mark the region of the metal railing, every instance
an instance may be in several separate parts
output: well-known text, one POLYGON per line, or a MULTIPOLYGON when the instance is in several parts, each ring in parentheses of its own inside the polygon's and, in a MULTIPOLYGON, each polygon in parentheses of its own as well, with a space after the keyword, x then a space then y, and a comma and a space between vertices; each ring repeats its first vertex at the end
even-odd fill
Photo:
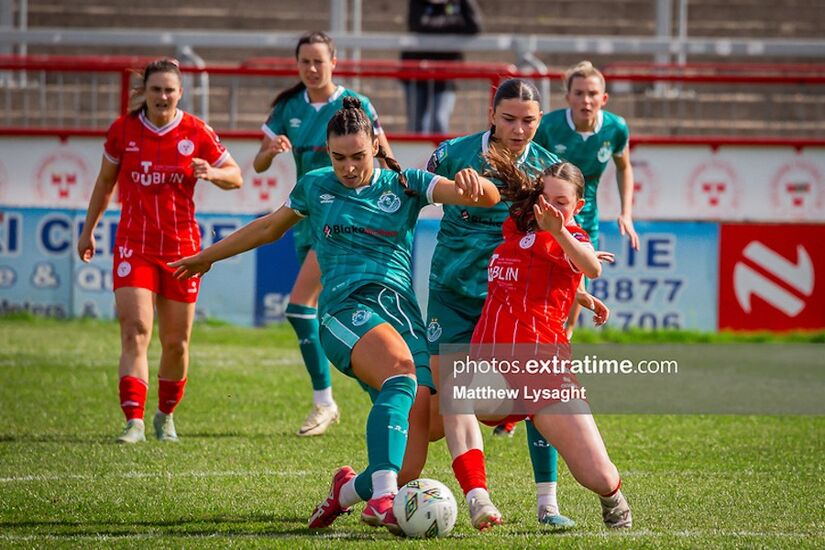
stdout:
MULTIPOLYGON (((617 63, 604 67, 610 94, 609 109, 627 118, 634 136, 703 136, 821 139, 825 112, 825 65, 735 65, 709 64, 667 65, 617 63)), ((134 70, 144 66, 149 57, 0 56, 0 73, 7 76, 0 85, 0 127, 6 133, 36 129, 104 130, 115 117, 126 111, 134 70)), ((544 98, 550 108, 564 107, 561 70, 521 71, 509 64, 341 60, 336 70, 335 80, 345 85, 358 78, 360 91, 372 98, 387 131, 405 135, 407 119, 400 82, 409 79, 454 81, 460 98, 452 115, 450 134, 473 132, 484 126, 493 89, 502 79, 518 76, 534 79, 550 92, 544 98)), ((268 113, 269 104, 276 93, 297 81, 294 59, 254 57, 239 64, 181 67, 186 77, 196 77, 197 85, 185 87, 193 112, 222 131, 257 132, 268 113)))

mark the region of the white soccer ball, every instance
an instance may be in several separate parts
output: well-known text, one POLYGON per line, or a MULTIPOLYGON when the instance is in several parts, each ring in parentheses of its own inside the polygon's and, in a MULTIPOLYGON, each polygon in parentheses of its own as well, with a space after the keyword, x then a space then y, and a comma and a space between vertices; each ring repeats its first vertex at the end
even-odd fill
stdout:
POLYGON ((443 484, 435 480, 423 478, 411 481, 402 487, 394 500, 393 507, 393 512, 402 530, 408 537, 419 538, 429 538, 447 535, 453 528, 457 515, 457 504, 451 491, 443 484))

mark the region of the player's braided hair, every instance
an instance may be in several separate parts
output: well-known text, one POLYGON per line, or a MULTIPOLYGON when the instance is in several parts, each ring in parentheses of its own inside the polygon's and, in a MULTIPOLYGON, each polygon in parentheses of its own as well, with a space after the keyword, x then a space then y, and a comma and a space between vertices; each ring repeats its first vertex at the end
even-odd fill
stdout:
MULTIPOLYGON (((325 33, 320 31, 311 31, 302 35, 298 41, 295 50, 295 57, 298 58, 301 45, 320 43, 327 45, 330 55, 330 59, 335 59, 335 46, 332 38, 325 33)), ((305 89, 305 84, 299 80, 299 82, 283 91, 277 95, 270 106, 273 108, 280 102, 289 98, 305 89)))
POLYGON ((151 62, 146 66, 142 72, 136 71, 131 71, 140 78, 140 83, 130 91, 129 102, 134 107, 129 111, 129 115, 136 116, 147 109, 147 104, 144 98, 146 84, 150 76, 155 73, 173 73, 177 75, 180 82, 181 74, 178 60, 169 58, 161 58, 151 62))
MULTIPOLYGON (((327 130, 327 141, 331 134, 338 136, 351 135, 363 132, 369 137, 371 142, 375 140, 373 124, 362 108, 360 100, 356 97, 346 95, 343 99, 343 107, 335 113, 328 123, 327 130)), ((384 148, 380 144, 376 157, 384 160, 389 168, 397 173, 399 181, 407 195, 417 197, 418 193, 408 187, 408 183, 399 163, 393 158, 389 156, 384 148)))
MULTIPOLYGON (((516 78, 505 80, 497 89, 493 101, 493 110, 497 107, 502 100, 509 99, 519 99, 523 101, 535 101, 541 105, 541 97, 539 91, 533 83, 527 80, 516 78)), ((491 123, 490 132, 490 137, 491 141, 496 141, 495 134, 495 125, 491 123)))
POLYGON ((492 175, 504 183, 505 187, 500 190, 501 199, 511 202, 509 212, 519 230, 523 232, 536 231, 538 227, 533 210, 534 206, 543 192, 544 188, 543 178, 549 176, 569 182, 576 186, 576 199, 582 199, 584 192, 584 178, 580 170, 572 163, 561 161, 553 164, 538 173, 530 174, 518 167, 514 155, 508 151, 501 151, 491 147, 485 155, 485 159, 491 167, 492 175))

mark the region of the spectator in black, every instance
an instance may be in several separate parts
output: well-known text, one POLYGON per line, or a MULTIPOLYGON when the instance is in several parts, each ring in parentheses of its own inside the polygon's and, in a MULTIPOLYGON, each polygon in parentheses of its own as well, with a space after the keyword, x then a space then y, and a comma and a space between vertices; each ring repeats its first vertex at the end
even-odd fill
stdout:
MULTIPOLYGON (((419 133, 430 133, 443 134, 449 131, 449 120, 455 101, 455 84, 448 80, 408 80, 404 82, 407 107, 408 131, 419 133)), ((409 0, 408 29, 412 33, 431 34, 478 34, 481 30, 481 12, 476 0, 409 0)), ((465 59, 461 51, 445 52, 406 51, 401 54, 401 60, 459 61, 465 59)))

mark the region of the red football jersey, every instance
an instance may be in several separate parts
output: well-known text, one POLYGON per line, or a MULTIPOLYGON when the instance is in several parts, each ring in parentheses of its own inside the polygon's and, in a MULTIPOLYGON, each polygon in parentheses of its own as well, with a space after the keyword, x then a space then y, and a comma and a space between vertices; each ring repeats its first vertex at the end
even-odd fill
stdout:
POLYGON ((103 154, 110 161, 119 165, 118 183, 122 211, 116 237, 116 245, 144 254, 178 257, 195 253, 200 249, 200 233, 195 219, 194 190, 197 179, 193 176, 192 159, 200 158, 219 168, 230 155, 212 129, 198 118, 178 110, 176 117, 162 128, 158 128, 141 113, 137 116, 123 115, 109 127, 103 154))
MULTIPOLYGON (((503 226, 504 241, 494 250, 488 265, 488 293, 483 310, 472 337, 472 343, 567 343, 563 327, 583 275, 572 263, 556 240, 546 231, 531 233, 520 232, 512 219, 508 217, 503 226)), ((575 224, 566 226, 576 240, 590 244, 587 233, 575 224)))

